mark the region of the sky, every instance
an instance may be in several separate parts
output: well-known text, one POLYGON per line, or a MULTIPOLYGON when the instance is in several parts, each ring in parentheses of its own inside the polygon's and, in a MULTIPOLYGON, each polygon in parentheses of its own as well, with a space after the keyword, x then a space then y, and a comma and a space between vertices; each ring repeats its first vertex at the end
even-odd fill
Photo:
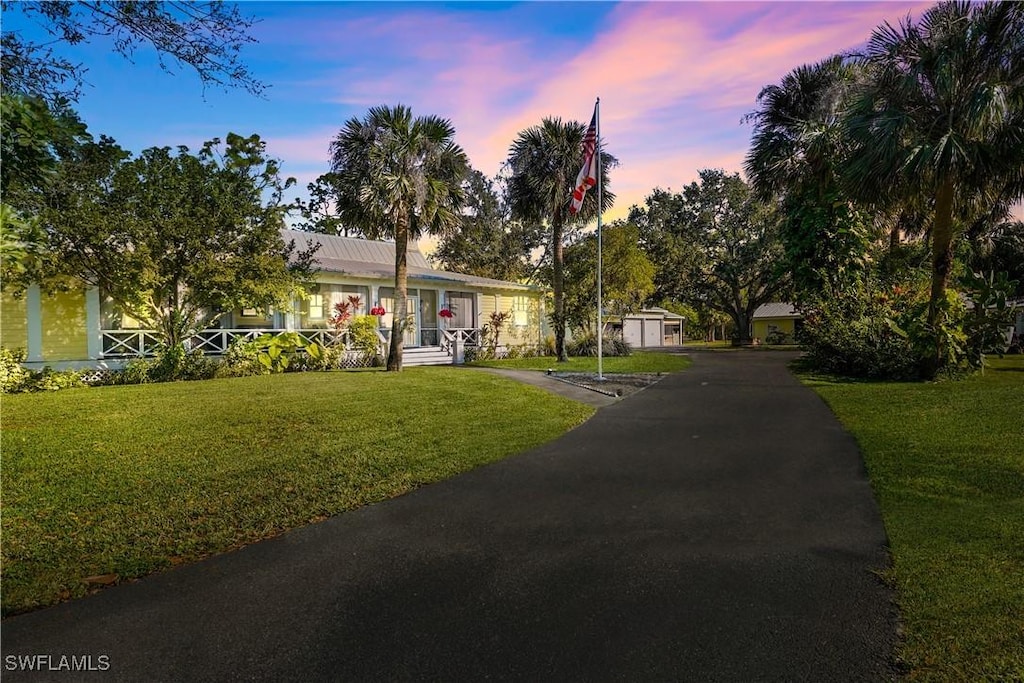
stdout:
MULTIPOLYGON (((93 134, 107 134, 135 153, 147 147, 185 145, 195 150, 212 137, 257 133, 266 141, 269 154, 283 161, 282 173, 296 178, 300 189, 328 170, 329 142, 349 118, 364 116, 370 106, 406 104, 418 115, 437 115, 450 119, 473 167, 493 177, 518 132, 550 116, 589 122, 596 97, 601 101, 601 133, 607 150, 621 160, 608 185, 618 198, 604 220, 622 217, 657 187, 680 190, 705 167, 740 173, 753 128, 742 117, 755 109, 758 92, 795 68, 863 45, 878 25, 920 15, 932 2, 384 2, 241 2, 242 12, 258 20, 251 32, 258 42, 244 48, 241 57, 255 77, 269 86, 261 98, 240 89, 205 89, 191 70, 171 63, 172 75, 160 71, 155 54, 140 49, 129 63, 100 40, 62 52, 88 66, 87 86, 76 107, 93 134)), ((31 29, 4 15, 5 28, 31 29)))

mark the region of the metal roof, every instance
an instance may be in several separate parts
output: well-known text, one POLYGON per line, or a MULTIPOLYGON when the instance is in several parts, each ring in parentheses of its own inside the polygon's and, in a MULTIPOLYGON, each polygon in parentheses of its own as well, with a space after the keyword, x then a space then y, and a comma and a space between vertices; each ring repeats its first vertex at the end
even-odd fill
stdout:
POLYGON ((778 318, 802 318, 801 314, 796 311, 794 305, 790 303, 778 302, 774 302, 761 305, 755 311, 752 317, 753 319, 778 318))
MULTIPOLYGON (((313 266, 320 271, 373 279, 393 280, 395 264, 395 244, 391 242, 376 241, 292 230, 282 229, 282 236, 286 242, 295 241, 297 248, 306 249, 311 244, 317 243, 321 245, 315 255, 316 262, 313 266)), ((407 250, 408 277, 421 280, 433 280, 441 284, 454 283, 488 289, 515 289, 527 291, 540 291, 541 287, 433 269, 414 243, 410 243, 407 250)))

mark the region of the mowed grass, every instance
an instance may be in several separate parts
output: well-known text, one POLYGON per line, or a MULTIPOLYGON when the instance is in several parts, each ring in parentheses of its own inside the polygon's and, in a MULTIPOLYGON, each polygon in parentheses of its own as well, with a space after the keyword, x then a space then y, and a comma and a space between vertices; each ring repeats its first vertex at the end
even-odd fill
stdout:
POLYGON ((913 681, 1024 681, 1024 358, 1018 356, 995 361, 985 373, 961 382, 921 383, 844 383, 814 378, 806 380, 828 403, 861 446, 889 536, 894 563, 893 573, 905 632, 900 653, 913 681))
MULTIPOLYGON (((619 357, 607 357, 602 359, 602 372, 623 374, 636 373, 667 373, 685 370, 692 363, 687 356, 662 352, 649 352, 634 352, 631 356, 619 357)), ((557 372, 597 372, 597 357, 570 357, 568 361, 560 363, 554 357, 539 357, 485 361, 476 361, 469 364, 474 366, 545 371, 551 369, 557 372)))
POLYGON ((304 373, 182 383, 94 388, 2 398, 2 604, 7 614, 86 594, 91 589, 85 578, 112 574, 124 580, 247 544, 340 512, 399 495, 423 485, 536 446, 587 420, 594 409, 493 375, 450 368, 409 368, 402 372, 304 373))

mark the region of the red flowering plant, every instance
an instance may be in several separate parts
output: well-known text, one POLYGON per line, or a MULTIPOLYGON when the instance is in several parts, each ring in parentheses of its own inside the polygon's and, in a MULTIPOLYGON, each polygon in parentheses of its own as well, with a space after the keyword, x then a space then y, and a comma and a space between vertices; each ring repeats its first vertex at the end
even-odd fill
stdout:
POLYGON ((347 301, 334 303, 334 315, 327 320, 336 333, 341 333, 349 324, 354 314, 358 312, 362 305, 360 296, 348 296, 347 301))
POLYGON ((384 307, 379 305, 371 308, 369 314, 373 316, 381 316, 386 315, 386 311, 384 307))
POLYGON ((438 312, 439 317, 450 320, 454 317, 454 313, 448 308, 443 308, 438 312))

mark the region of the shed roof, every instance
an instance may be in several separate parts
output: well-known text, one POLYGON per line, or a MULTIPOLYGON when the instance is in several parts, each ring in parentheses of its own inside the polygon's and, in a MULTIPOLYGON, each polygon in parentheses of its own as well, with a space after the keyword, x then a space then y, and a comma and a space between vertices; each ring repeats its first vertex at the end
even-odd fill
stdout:
POLYGON ((795 310, 795 306, 790 303, 776 302, 761 305, 755 311, 752 317, 754 320, 770 318, 802 318, 801 314, 795 310))
MULTIPOLYGON (((392 280, 394 276, 395 260, 395 243, 377 241, 284 229, 281 234, 286 242, 295 241, 297 248, 304 249, 317 242, 321 245, 315 255, 315 267, 320 271, 373 279, 392 280)), ((439 285, 451 284, 466 285, 487 289, 508 289, 530 291, 541 291, 541 287, 433 269, 415 244, 410 244, 407 250, 408 278, 437 281, 439 285)))

